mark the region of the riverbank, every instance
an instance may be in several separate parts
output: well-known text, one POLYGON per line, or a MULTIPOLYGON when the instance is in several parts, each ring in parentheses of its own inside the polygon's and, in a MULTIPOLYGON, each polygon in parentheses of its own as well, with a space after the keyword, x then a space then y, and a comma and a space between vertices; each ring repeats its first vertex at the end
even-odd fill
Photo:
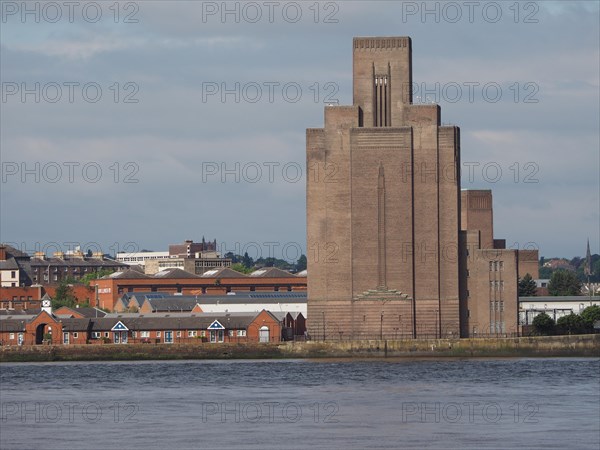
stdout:
POLYGON ((506 338, 402 340, 392 341, 367 340, 369 341, 289 342, 266 344, 248 343, 230 344, 210 344, 206 343, 188 344, 69 345, 65 346, 10 346, 0 347, 0 362, 94 361, 119 360, 166 360, 189 359, 244 359, 321 358, 417 357, 600 357, 600 334, 563 336, 506 338))

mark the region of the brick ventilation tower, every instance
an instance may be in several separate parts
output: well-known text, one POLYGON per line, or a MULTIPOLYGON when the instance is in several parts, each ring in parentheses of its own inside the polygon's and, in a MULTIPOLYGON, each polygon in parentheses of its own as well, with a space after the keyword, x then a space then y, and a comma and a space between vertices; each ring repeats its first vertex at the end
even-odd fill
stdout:
POLYGON ((413 105, 411 92, 412 76, 411 38, 407 37, 378 37, 353 39, 353 106, 325 106, 324 128, 307 129, 307 179, 308 307, 309 333, 313 339, 389 339, 429 337, 459 337, 459 279, 458 248, 460 225, 460 182, 459 178, 460 138, 458 126, 440 126, 440 107, 434 104, 413 105))

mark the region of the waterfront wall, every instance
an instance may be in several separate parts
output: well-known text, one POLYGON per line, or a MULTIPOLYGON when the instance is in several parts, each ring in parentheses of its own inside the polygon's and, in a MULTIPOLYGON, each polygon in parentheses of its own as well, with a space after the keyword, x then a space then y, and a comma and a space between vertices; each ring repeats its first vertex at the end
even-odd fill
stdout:
POLYGON ((0 362, 115 360, 160 360, 183 359, 258 359, 281 358, 414 357, 565 357, 600 356, 600 334, 588 335, 507 338, 499 339, 484 338, 474 339, 444 339, 381 341, 375 340, 356 341, 304 342, 288 342, 277 344, 242 343, 238 344, 211 344, 207 343, 183 344, 72 345, 6 346, 0 347, 0 362))

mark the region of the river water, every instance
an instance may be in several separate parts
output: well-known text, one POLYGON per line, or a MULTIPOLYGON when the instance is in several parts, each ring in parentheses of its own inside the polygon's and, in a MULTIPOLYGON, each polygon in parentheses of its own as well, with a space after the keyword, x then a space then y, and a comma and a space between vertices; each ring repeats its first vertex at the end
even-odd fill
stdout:
POLYGON ((518 359, 442 359, 219 361, 30 363, 0 365, 0 449, 226 449, 233 448, 256 449, 390 449, 449 448, 453 449, 600 448, 600 360, 593 358, 518 359))

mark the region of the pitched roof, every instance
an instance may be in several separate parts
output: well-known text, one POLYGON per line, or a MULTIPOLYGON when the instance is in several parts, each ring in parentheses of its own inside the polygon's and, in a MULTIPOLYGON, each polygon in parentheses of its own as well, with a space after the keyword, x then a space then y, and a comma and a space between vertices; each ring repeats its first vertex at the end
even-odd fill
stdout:
POLYGON ((255 314, 247 315, 249 314, 237 315, 231 314, 227 315, 203 314, 171 316, 153 314, 150 316, 139 315, 136 317, 107 317, 92 320, 92 331, 110 331, 114 325, 120 321, 130 330, 167 330, 206 329, 217 319, 226 329, 246 329, 256 316, 255 314))
POLYGON ((10 257, 5 260, 0 261, 0 270, 18 270, 19 266, 15 258, 14 257, 10 257))
POLYGON ((20 332, 25 331, 25 324, 26 320, 22 319, 4 319, 1 323, 1 330, 7 332, 20 332))
POLYGON ((63 332, 68 331, 66 332, 79 331, 87 331, 91 329, 92 324, 92 320, 89 318, 63 318, 61 320, 63 332))
POLYGON ((0 243, 0 246, 4 246, 5 248, 6 255, 7 259, 12 257, 17 258, 29 258, 28 254, 19 250, 18 249, 4 243, 0 243))
POLYGON ((81 307, 71 308, 64 306, 54 311, 55 314, 62 315, 75 314, 79 314, 86 318, 104 317, 107 313, 97 308, 91 307, 81 307), (60 310, 65 310, 65 313, 59 313, 60 310))
POLYGON ((264 267, 266 268, 259 269, 249 274, 250 277, 278 278, 289 278, 295 276, 289 272, 280 269, 275 267, 264 267))
POLYGON ((197 303, 196 297, 172 296, 174 297, 158 298, 149 298, 145 301, 150 305, 152 311, 191 311, 197 303))
POLYGON ((243 292, 232 295, 204 295, 196 297, 196 302, 201 305, 214 304, 246 304, 250 303, 259 305, 269 303, 307 303, 307 296, 306 292, 243 292))
POLYGON ((238 278, 242 277, 243 278, 247 277, 247 275, 227 267, 217 269, 212 269, 205 272, 201 275, 201 278, 238 278))
POLYGON ((113 273, 102 278, 109 279, 150 279, 151 277, 147 275, 132 269, 126 269, 126 270, 113 273))
POLYGON ((153 275, 155 278, 170 279, 182 279, 200 278, 196 275, 178 268, 167 268, 153 275))
POLYGON ((147 299, 152 298, 156 299, 163 298, 171 296, 171 294, 162 292, 129 292, 124 294, 119 300, 126 307, 135 306, 140 307, 144 304, 147 299))
POLYGON ((15 310, 11 309, 0 309, 0 319, 1 317, 2 316, 21 316, 25 315, 30 316, 34 316, 40 313, 42 309, 38 308, 36 309, 15 310))
POLYGON ((59 266, 62 267, 71 267, 75 266, 78 267, 82 266, 93 267, 97 269, 106 268, 115 268, 124 266, 126 264, 110 259, 82 258, 60 258, 51 257, 43 259, 35 258, 31 258, 29 263, 31 267, 40 267, 47 268, 48 266, 55 267, 59 266))

